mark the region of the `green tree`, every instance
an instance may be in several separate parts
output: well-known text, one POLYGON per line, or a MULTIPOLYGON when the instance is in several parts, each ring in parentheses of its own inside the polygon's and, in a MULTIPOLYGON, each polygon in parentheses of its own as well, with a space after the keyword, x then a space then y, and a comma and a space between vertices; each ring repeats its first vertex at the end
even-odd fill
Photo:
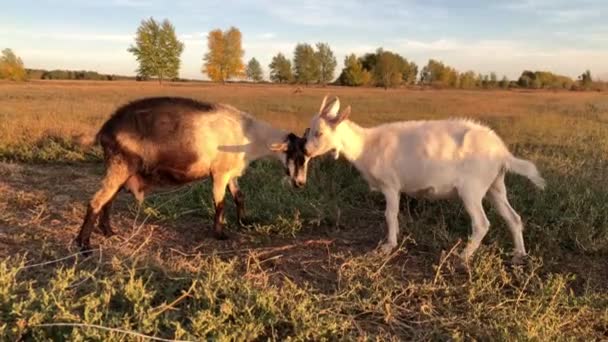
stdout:
POLYGON ((476 87, 476 76, 474 72, 472 71, 466 71, 468 72, 461 73, 459 76, 459 87, 465 89, 471 89, 476 87))
POLYGON ((369 71, 364 69, 361 61, 354 53, 345 57, 344 65, 345 65, 338 80, 340 84, 348 86, 359 86, 368 84, 371 80, 372 75, 369 71))
POLYGON ((505 76, 504 75, 502 79, 499 83, 499 87, 503 89, 508 89, 510 83, 507 77, 505 76))
POLYGON ((294 64, 295 78, 298 83, 302 83, 307 85, 318 81, 320 77, 320 65, 318 57, 311 45, 307 44, 297 44, 294 53, 294 64))
POLYGON ((367 70, 371 72, 374 68, 376 65, 377 57, 377 53, 366 53, 365 55, 359 58, 360 61, 362 65, 363 69, 367 70))
POLYGON ((375 81, 378 86, 382 86, 386 89, 390 87, 398 87, 403 81, 404 61, 402 57, 389 51, 385 51, 381 48, 376 51, 375 65, 372 72, 375 81))
POLYGON ((542 88, 551 88, 555 89, 559 88, 570 89, 574 82, 571 78, 566 76, 554 74, 550 72, 544 71, 534 71, 525 70, 520 77, 517 82, 520 87, 525 88, 541 89, 542 88))
POLYGON ((242 35, 239 29, 234 26, 225 31, 218 29, 212 30, 207 37, 208 43, 208 51, 204 56, 203 72, 207 74, 211 80, 222 83, 234 77, 241 77, 245 75, 245 66, 243 61, 244 51, 242 48, 242 35))
POLYGON ((408 62, 407 59, 403 58, 399 56, 402 60, 403 67, 402 74, 404 83, 410 85, 415 83, 417 79, 418 73, 418 66, 413 62, 408 62))
POLYGON ((477 73, 477 78, 475 80, 475 86, 478 88, 483 88, 484 85, 483 80, 483 76, 480 72, 478 75, 477 73))
POLYGON ((279 53, 274 57, 269 65, 270 73, 270 80, 276 83, 289 83, 293 82, 294 78, 292 71, 292 66, 290 60, 285 57, 282 53, 279 53))
POLYGON ((592 86, 593 82, 593 81, 590 70, 586 70, 584 73, 579 76, 579 79, 582 87, 586 89, 588 89, 592 86))
POLYGON ((22 60, 10 49, 6 48, 7 49, 2 50, 2 54, 0 57, 0 79, 6 79, 16 81, 23 81, 27 79, 27 73, 24 67, 22 60))
POLYGON ((324 85, 330 82, 334 79, 334 74, 337 64, 336 59, 330 47, 327 43, 317 43, 316 46, 317 50, 316 55, 318 61, 319 67, 319 83, 324 85))
POLYGON ((247 66, 246 71, 247 78, 255 82, 259 82, 263 80, 263 71, 261 66, 257 59, 253 58, 248 62, 247 66))
POLYGON ((459 81, 459 77, 458 73, 455 69, 448 66, 439 61, 433 60, 435 59, 430 59, 425 67, 421 70, 421 81, 423 84, 439 86, 444 87, 454 87, 458 86, 459 81))
POLYGON ((526 70, 524 71, 523 71, 517 82, 520 87, 525 88, 530 88, 533 80, 536 77, 534 72, 526 70))
POLYGON ((487 85, 491 88, 495 88, 498 84, 497 76, 495 72, 491 72, 490 74, 489 81, 489 85, 487 85))
POLYGON ((137 71, 138 76, 142 78, 157 77, 160 83, 166 78, 177 78, 181 62, 180 57, 183 51, 184 45, 177 38, 174 26, 166 19, 160 24, 152 18, 142 21, 137 31, 135 44, 130 47, 128 51, 134 54, 139 64, 137 71))

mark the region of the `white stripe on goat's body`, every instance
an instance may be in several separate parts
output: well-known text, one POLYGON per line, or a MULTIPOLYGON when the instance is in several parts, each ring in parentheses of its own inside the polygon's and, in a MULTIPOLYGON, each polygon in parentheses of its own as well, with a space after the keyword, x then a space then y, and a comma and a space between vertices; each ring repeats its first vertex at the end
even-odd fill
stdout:
POLYGON ((340 151, 361 173, 373 190, 381 191, 387 197, 386 217, 388 228, 387 242, 381 247, 386 252, 397 246, 399 198, 401 192, 412 196, 436 199, 459 196, 471 218, 473 231, 468 244, 463 253, 464 259, 469 258, 478 247, 490 226, 482 206, 482 200, 491 188, 492 200, 502 217, 506 220, 513 235, 515 247, 515 258, 519 259, 526 254, 523 243, 521 219, 508 203, 504 181, 504 172, 509 170, 527 177, 542 189, 544 183, 535 166, 530 162, 513 157, 500 137, 489 128, 470 120, 457 119, 428 121, 415 121, 388 123, 371 128, 364 128, 346 119, 350 109, 334 117, 326 114, 335 112, 340 105, 338 100, 328 103, 312 121, 305 150, 313 157, 334 150, 340 151))

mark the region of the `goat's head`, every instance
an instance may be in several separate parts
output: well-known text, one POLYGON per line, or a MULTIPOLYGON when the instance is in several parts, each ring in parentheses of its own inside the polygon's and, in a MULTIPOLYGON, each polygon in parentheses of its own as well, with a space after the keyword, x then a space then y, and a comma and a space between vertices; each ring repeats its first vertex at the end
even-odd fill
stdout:
MULTIPOLYGON (((293 186, 297 188, 303 187, 305 185, 307 177, 307 168, 310 158, 305 152, 306 139, 298 136, 292 133, 291 133, 286 136, 284 143, 274 144, 270 147, 275 152, 280 152, 282 157, 279 159, 282 161, 285 171, 290 178, 293 186)), ((305 137, 308 130, 304 134, 305 137)))
POLYGON ((334 150, 336 160, 339 155, 341 144, 337 131, 340 124, 349 117, 351 109, 349 106, 340 112, 340 102, 337 96, 328 101, 328 96, 325 96, 322 103, 318 114, 313 117, 309 131, 305 134, 304 138, 306 141, 305 150, 310 157, 318 156, 334 150))

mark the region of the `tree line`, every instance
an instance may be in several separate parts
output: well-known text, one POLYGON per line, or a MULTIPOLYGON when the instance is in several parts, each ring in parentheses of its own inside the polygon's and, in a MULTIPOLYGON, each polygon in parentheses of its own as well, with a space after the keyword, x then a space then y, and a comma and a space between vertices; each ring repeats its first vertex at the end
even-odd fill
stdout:
MULTIPOLYGON (((499 79, 496 73, 482 74, 470 70, 462 72, 433 58, 420 69, 417 64, 395 52, 379 48, 375 51, 358 56, 354 54, 347 55, 344 60, 344 66, 336 79, 337 60, 329 44, 321 42, 314 45, 304 43, 296 43, 292 59, 280 53, 272 57, 269 67, 269 81, 276 83, 318 84, 322 85, 331 84, 355 87, 362 86, 374 86, 388 88, 417 85, 438 88, 484 89, 499 88, 560 89, 585 90, 607 86, 602 83, 594 81, 588 69, 575 80, 567 76, 559 75, 546 71, 533 71, 525 70, 517 80, 510 80, 505 76, 499 79)), ((136 80, 157 79, 160 84, 165 80, 178 80, 184 43, 179 41, 173 25, 166 19, 160 22, 151 17, 141 21, 136 33, 135 42, 126 50, 134 55, 138 63, 136 80)), ((242 47, 242 34, 238 28, 231 27, 226 30, 217 29, 210 31, 207 37, 208 50, 203 57, 202 73, 214 82, 222 82, 245 79, 254 82, 264 82, 264 69, 256 58, 251 58, 246 65, 243 60, 245 52, 242 47)), ((92 71, 73 71, 61 70, 45 71, 25 69, 21 60, 9 49, 4 49, 0 58, 0 79, 24 80, 28 78, 53 79, 98 80, 130 79, 123 76, 105 75, 92 71)))
POLYGON ((129 76, 110 74, 103 74, 95 71, 79 70, 64 70, 58 69, 54 70, 34 69, 26 69, 27 79, 57 80, 95 80, 102 81, 125 80, 136 80, 136 76, 129 76))

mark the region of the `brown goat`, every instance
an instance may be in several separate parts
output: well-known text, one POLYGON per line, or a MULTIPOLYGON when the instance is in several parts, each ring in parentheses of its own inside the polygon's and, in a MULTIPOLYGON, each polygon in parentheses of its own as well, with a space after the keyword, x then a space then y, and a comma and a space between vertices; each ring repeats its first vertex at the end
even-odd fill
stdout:
POLYGON ((237 218, 240 224, 244 214, 244 198, 236 182, 251 161, 268 156, 273 156, 281 161, 296 187, 300 187, 305 183, 307 158, 304 152, 305 140, 295 135, 276 128, 228 105, 206 103, 184 98, 168 97, 157 97, 137 100, 119 108, 102 127, 96 137, 103 149, 106 171, 100 190, 96 192, 90 202, 76 242, 84 250, 90 250, 90 236, 97 219, 100 230, 107 236, 113 235, 110 220, 111 204, 120 188, 127 188, 140 203, 150 188, 184 184, 210 176, 213 182, 213 197, 215 205, 214 231, 217 239, 226 239, 223 229, 224 201, 226 186, 230 190, 237 208, 237 218))

